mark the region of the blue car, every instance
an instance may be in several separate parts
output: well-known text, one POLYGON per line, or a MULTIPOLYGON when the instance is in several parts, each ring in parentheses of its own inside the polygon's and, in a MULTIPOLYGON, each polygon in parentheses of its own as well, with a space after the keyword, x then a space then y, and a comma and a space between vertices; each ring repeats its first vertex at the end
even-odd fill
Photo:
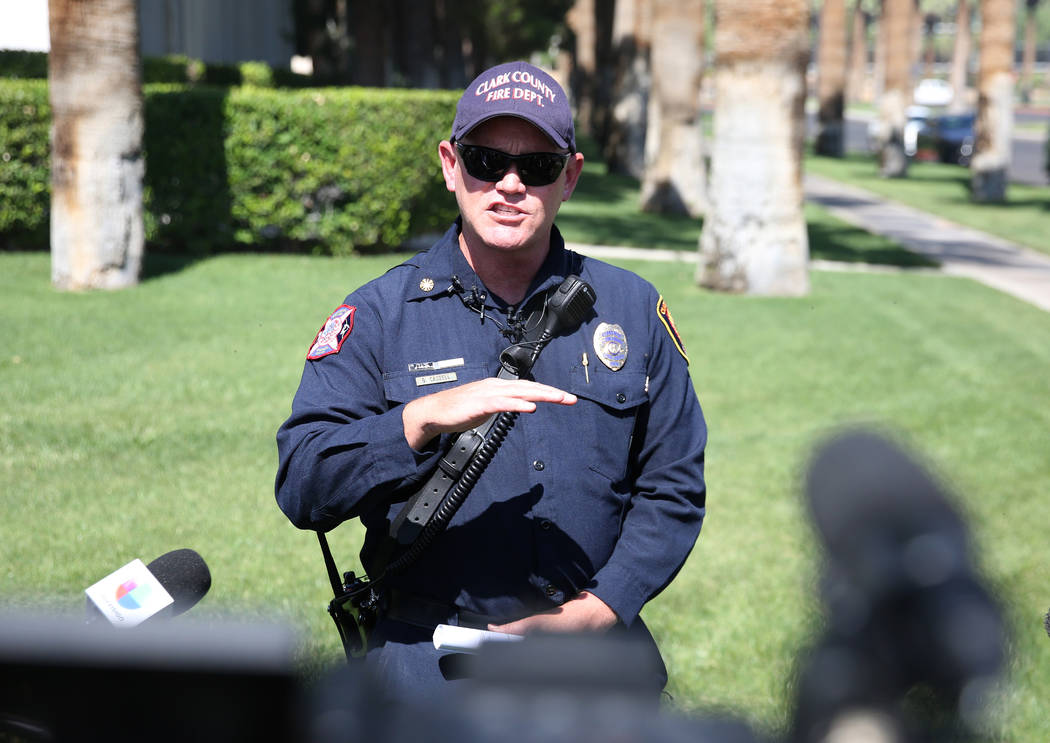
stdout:
POLYGON ((936 159, 941 162, 968 166, 974 150, 974 136, 976 115, 971 112, 961 114, 946 114, 933 118, 926 129, 919 133, 919 149, 936 153, 936 159))

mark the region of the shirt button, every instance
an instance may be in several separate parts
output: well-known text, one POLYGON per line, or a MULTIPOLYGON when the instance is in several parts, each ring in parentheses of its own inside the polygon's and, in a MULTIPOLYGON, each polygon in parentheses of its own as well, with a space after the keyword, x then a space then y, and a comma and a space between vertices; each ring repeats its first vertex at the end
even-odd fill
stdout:
POLYGON ((546 464, 541 460, 535 460, 532 464, 535 470, 540 471, 544 470, 546 464))
POLYGON ((617 393, 616 398, 619 403, 623 403, 625 402, 627 398, 625 394, 621 392, 622 393, 617 393))
POLYGON ((548 597, 552 597, 556 595, 557 591, 556 587, 551 584, 548 584, 545 589, 546 594, 548 597))
POLYGON ((542 519, 540 522, 540 527, 542 530, 549 531, 553 525, 551 521, 547 519, 542 519))

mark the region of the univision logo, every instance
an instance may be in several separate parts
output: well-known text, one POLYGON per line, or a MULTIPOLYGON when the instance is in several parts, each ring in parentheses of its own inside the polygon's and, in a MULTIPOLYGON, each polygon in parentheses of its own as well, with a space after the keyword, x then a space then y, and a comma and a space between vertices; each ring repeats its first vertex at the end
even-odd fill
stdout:
POLYGON ((133 610, 142 608, 151 591, 149 584, 138 585, 134 580, 128 580, 118 586, 115 595, 117 601, 123 608, 133 610))

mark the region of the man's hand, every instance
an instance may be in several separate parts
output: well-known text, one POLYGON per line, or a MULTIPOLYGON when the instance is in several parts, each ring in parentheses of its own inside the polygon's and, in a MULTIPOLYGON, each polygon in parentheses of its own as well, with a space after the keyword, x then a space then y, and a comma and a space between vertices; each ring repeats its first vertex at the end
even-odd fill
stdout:
POLYGON ((524 635, 532 632, 588 632, 603 631, 611 628, 617 623, 618 618, 614 611, 598 597, 586 591, 556 608, 501 625, 489 625, 488 630, 512 634, 524 635))
POLYGON ((493 377, 462 385, 416 399, 404 405, 402 416, 406 440, 413 449, 420 450, 431 440, 442 433, 461 432, 480 424, 493 414, 503 412, 534 412, 539 401, 567 405, 575 404, 577 399, 575 395, 550 386, 526 380, 506 380, 493 377))

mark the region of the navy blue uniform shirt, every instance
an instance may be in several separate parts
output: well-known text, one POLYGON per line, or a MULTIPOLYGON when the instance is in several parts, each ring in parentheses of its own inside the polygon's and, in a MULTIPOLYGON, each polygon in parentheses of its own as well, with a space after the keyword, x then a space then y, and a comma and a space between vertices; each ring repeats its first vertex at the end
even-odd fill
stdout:
MULTIPOLYGON (((505 622, 559 605, 585 589, 603 600, 627 626, 634 623, 642 607, 671 581, 692 549, 704 518, 706 426, 672 320, 655 288, 635 274, 567 250, 555 227, 550 252, 521 305, 576 272, 597 294, 592 316, 577 329, 554 338, 538 357, 531 378, 577 395, 575 406, 539 403, 535 413, 520 415, 496 456, 450 524, 408 571, 392 579, 389 586, 505 622), (602 350, 594 335, 601 324, 622 328, 627 355, 602 350)), ((486 293, 484 318, 467 307, 453 285, 456 276, 465 296, 486 291, 458 247, 458 221, 435 245, 349 295, 315 340, 288 418, 277 434, 280 461, 276 484, 277 503, 299 528, 326 530, 357 516, 368 529, 361 562, 373 570, 377 548, 404 501, 426 480, 451 437, 441 436, 419 452, 406 442, 401 417, 403 404, 424 395, 498 374, 500 352, 512 342, 501 333, 519 310, 486 293)))

